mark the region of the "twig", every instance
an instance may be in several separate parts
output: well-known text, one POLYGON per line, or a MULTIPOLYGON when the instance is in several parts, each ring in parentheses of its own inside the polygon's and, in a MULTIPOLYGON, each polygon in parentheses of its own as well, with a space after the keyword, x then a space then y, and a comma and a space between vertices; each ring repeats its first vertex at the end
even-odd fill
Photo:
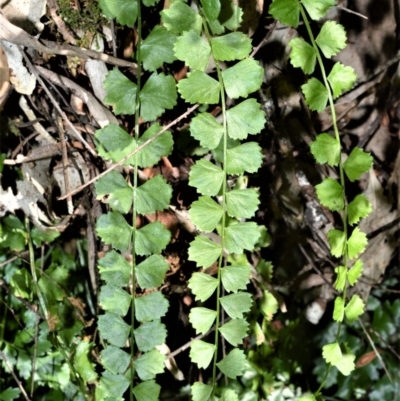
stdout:
MULTIPOLYGON (((64 130, 61 118, 58 114, 56 117, 56 124, 59 135, 60 142, 61 146, 62 159, 65 190, 66 194, 70 193, 71 188, 70 185, 70 180, 68 166, 69 165, 67 151, 64 134, 64 130)), ((67 196, 67 202, 68 214, 73 214, 73 209, 72 196, 67 196)))
POLYGON ((9 366, 8 360, 5 354, 1 351, 0 352, 0 356, 4 361, 5 364, 9 370, 17 384, 21 391, 27 401, 31 401, 28 395, 22 385, 22 384, 16 375, 14 371, 10 365, 9 366))
POLYGON ((71 129, 75 135, 77 139, 83 143, 88 151, 95 157, 97 157, 96 153, 85 140, 80 133, 69 120, 66 115, 62 110, 53 96, 45 84, 35 66, 31 62, 21 47, 19 49, 30 70, 35 76, 49 97, 53 104, 53 105, 66 123, 71 129))
POLYGON ((392 377, 390 375, 382 358, 380 354, 376 348, 374 342, 367 331, 361 319, 359 318, 358 320, 360 324, 372 347, 384 370, 388 377, 391 383, 393 383, 392 377))
POLYGON ((360 13, 354 11, 343 6, 339 5, 336 6, 341 9, 342 9, 342 10, 347 12, 358 16, 364 19, 369 20, 367 19, 369 18, 364 15, 360 13))
POLYGON ((382 337, 375 329, 373 329, 369 323, 366 324, 369 326, 369 330, 378 337, 380 341, 382 341, 393 354, 400 360, 400 356, 398 352, 396 352, 394 348, 383 338, 382 337))
POLYGON ((301 244, 298 244, 298 246, 302 253, 304 255, 308 262, 317 273, 323 280, 326 284, 328 284, 333 291, 336 295, 339 294, 338 291, 335 290, 332 284, 324 275, 315 265, 313 261, 309 256, 301 244))
POLYGON ((32 305, 24 299, 15 295, 4 282, 4 281, 0 279, 0 287, 4 289, 5 291, 13 296, 22 303, 30 310, 34 313, 38 315, 41 319, 45 320, 45 319, 44 315, 41 314, 37 308, 36 305, 32 305))
POLYGON ((59 31, 62 35, 65 41, 66 41, 74 45, 76 44, 76 41, 71 32, 66 25, 64 21, 58 14, 59 8, 58 4, 56 0, 47 0, 47 3, 52 19, 55 23, 56 24, 59 31))
POLYGON ((90 58, 103 61, 107 63, 122 67, 127 67, 136 70, 137 66, 136 63, 121 59, 102 53, 96 51, 78 47, 65 44, 60 44, 55 42, 44 40, 41 42, 20 28, 8 21, 0 10, 0 40, 5 40, 11 43, 22 46, 32 48, 40 52, 68 56, 74 56, 86 59, 90 58))
POLYGON ((117 51, 115 29, 114 19, 110 19, 111 26, 112 42, 113 56, 116 57, 117 55, 117 51))
POLYGON ((190 108, 184 113, 176 119, 164 127, 155 135, 141 145, 134 151, 126 156, 118 162, 110 167, 106 170, 87 182, 83 185, 68 194, 57 198, 57 200, 63 200, 70 196, 77 194, 85 188, 113 170, 145 147, 152 142, 162 134, 170 128, 186 117, 199 107, 199 103, 190 108))
POLYGON ((250 55, 250 57, 254 57, 261 47, 261 46, 267 42, 270 36, 271 36, 277 25, 277 21, 275 21, 267 34, 259 44, 255 47, 250 55))
MULTIPOLYGON (((19 102, 19 105, 25 114, 29 121, 37 121, 37 118, 33 111, 29 106, 25 96, 21 95, 19 102)), ((47 141, 47 142, 52 143, 56 143, 55 139, 51 136, 39 122, 34 122, 33 127, 37 133, 39 135, 47 141)))

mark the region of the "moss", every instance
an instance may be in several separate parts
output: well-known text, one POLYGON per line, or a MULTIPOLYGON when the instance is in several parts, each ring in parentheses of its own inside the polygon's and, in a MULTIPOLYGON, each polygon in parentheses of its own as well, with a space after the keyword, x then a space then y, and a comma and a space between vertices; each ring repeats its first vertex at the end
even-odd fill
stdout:
POLYGON ((80 2, 80 10, 77 9, 70 0, 58 0, 59 8, 59 15, 73 32, 82 31, 84 32, 82 38, 78 40, 78 45, 85 47, 88 47, 93 36, 98 26, 107 21, 103 16, 97 1, 85 0, 80 2))

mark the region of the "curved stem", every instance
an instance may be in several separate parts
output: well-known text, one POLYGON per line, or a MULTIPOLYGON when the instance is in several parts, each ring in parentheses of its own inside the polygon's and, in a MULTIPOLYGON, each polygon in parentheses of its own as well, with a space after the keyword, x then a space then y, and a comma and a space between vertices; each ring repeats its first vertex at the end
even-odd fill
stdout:
MULTIPOLYGON (((331 111, 333 127, 336 139, 340 145, 341 149, 341 144, 339 132, 337 125, 336 111, 335 108, 331 88, 327 79, 327 75, 325 69, 321 55, 313 34, 306 14, 302 5, 300 3, 300 11, 313 47, 315 50, 317 59, 321 72, 324 84, 327 91, 329 104, 331 111)), ((343 225, 343 231, 345 235, 346 241, 344 249, 344 266, 347 270, 349 262, 347 249, 348 229, 348 206, 345 194, 345 184, 343 163, 341 157, 339 157, 339 169, 340 183, 343 189, 344 207, 342 215, 343 225)), ((319 388, 316 393, 318 395, 322 389, 325 383, 332 365, 330 363, 319 388)), ((339 342, 340 333, 341 331, 342 324, 341 320, 338 324, 336 335, 336 341, 339 342)), ((343 300, 346 300, 347 286, 347 282, 346 280, 342 295, 343 300)))

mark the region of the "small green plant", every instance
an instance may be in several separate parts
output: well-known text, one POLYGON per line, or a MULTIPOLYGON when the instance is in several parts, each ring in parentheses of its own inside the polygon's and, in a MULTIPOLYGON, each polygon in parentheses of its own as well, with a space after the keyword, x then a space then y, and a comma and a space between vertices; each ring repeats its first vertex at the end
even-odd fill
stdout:
MULTIPOLYGON (((354 321, 363 313, 364 303, 357 293, 348 300, 346 295, 348 286, 356 283, 362 272, 362 261, 356 258, 366 249, 367 237, 356 225, 360 219, 366 217, 372 210, 371 204, 364 195, 359 194, 349 203, 346 197, 346 177, 351 182, 357 180, 372 167, 372 157, 356 146, 345 161, 341 154, 341 142, 336 120, 335 108, 333 99, 352 88, 356 80, 356 74, 352 68, 336 62, 327 76, 322 56, 329 59, 346 47, 346 33, 343 26, 333 21, 325 21, 315 39, 308 20, 318 20, 324 17, 329 9, 336 4, 334 0, 317 1, 311 0, 274 0, 269 10, 272 15, 282 23, 297 28, 301 16, 306 28, 311 44, 302 38, 295 38, 288 44, 293 48, 289 58, 293 66, 301 68, 305 74, 312 74, 317 63, 322 76, 322 82, 313 76, 301 88, 307 104, 311 110, 320 112, 329 104, 332 115, 334 137, 327 133, 319 134, 311 145, 311 151, 318 163, 333 167, 338 165, 339 179, 325 178, 322 183, 316 186, 317 195, 321 203, 332 211, 341 213, 342 228, 329 230, 328 237, 331 254, 337 258, 342 258, 342 263, 335 270, 337 276, 334 287, 341 294, 335 298, 333 320, 338 323, 335 342, 323 346, 323 356, 328 365, 327 375, 331 366, 335 366, 343 375, 349 375, 355 368, 355 357, 344 343, 339 342, 340 330, 345 317, 350 322, 354 321), (351 231, 350 226, 355 226, 351 231)), ((326 378, 326 375, 314 396, 319 397, 326 378)))
MULTIPOLYGON (((132 167, 132 174, 126 177, 114 170, 103 177, 96 183, 96 194, 99 199, 105 199, 111 210, 97 220, 97 231, 104 243, 113 247, 98 262, 99 273, 104 283, 100 290, 99 303, 105 313, 98 318, 98 326, 104 349, 99 353, 104 370, 96 390, 96 400, 121 399, 128 386, 131 401, 135 395, 137 401, 158 399, 161 387, 154 381, 155 375, 164 371, 164 356, 156 347, 164 344, 167 334, 165 326, 161 321, 168 308, 168 301, 157 288, 162 284, 168 265, 161 254, 170 241, 171 234, 164 225, 157 221, 138 227, 138 221, 144 222, 145 216, 167 208, 173 191, 160 174, 144 182, 139 182, 138 169, 152 166, 171 153, 173 142, 171 132, 164 132, 162 136, 156 136, 161 129, 159 123, 153 123, 163 112, 176 104, 177 93, 174 78, 154 71, 165 63, 173 61, 172 48, 175 39, 164 27, 156 26, 143 42, 142 38, 141 1, 131 1, 124 6, 105 0, 99 3, 107 17, 116 18, 119 23, 132 27, 137 22, 138 41, 136 50, 137 72, 135 84, 117 69, 109 73, 104 84, 107 95, 104 101, 113 106, 115 114, 135 115, 134 137, 117 125, 111 124, 96 132, 98 154, 106 160, 118 162, 125 158, 124 165, 132 167), (148 127, 142 135, 139 123, 139 117, 148 127), (142 149, 144 143, 150 140, 150 144, 142 149), (131 263, 124 258, 130 254, 131 263), (137 383, 136 374, 141 381, 137 383)), ((149 6, 155 2, 144 1, 144 5, 149 6)))
MULTIPOLYGON (((206 401, 214 398, 217 382, 217 369, 229 378, 234 379, 243 373, 246 357, 243 351, 238 348, 247 334, 249 325, 244 316, 251 308, 252 296, 246 289, 251 271, 244 252, 253 250, 261 235, 261 229, 255 222, 244 221, 253 217, 259 203, 257 190, 240 186, 244 174, 256 172, 262 163, 261 149, 256 142, 245 141, 249 134, 258 134, 264 126, 265 118, 258 102, 247 96, 260 88, 264 71, 249 55, 252 49, 250 38, 239 32, 227 33, 227 30, 238 30, 240 23, 242 10, 229 2, 201 0, 198 13, 182 2, 174 2, 169 9, 162 12, 162 19, 167 29, 178 35, 174 50, 176 57, 184 62, 190 70, 187 77, 178 83, 179 94, 188 102, 212 105, 221 104, 221 114, 219 119, 209 112, 201 112, 192 119, 190 126, 191 135, 213 156, 211 160, 199 159, 190 170, 189 185, 195 187, 200 195, 199 199, 192 203, 189 214, 199 233, 189 246, 189 260, 196 262, 197 267, 205 269, 217 263, 216 278, 204 271, 195 272, 189 281, 189 286, 197 301, 206 302, 215 294, 215 308, 196 306, 190 312, 189 319, 197 333, 206 334, 215 323, 215 336, 212 342, 196 340, 191 344, 190 358, 202 370, 212 366, 211 383, 195 382, 191 389, 193 401, 206 401), (230 353, 218 352, 221 338, 232 346, 230 353), (228 110, 226 103, 227 98, 235 99, 246 98, 228 110), (215 64, 215 76, 208 75, 205 70, 211 61, 215 64), (229 319, 221 321, 222 309, 229 319), (236 179, 236 185, 231 182, 236 179)), ((228 389, 223 394, 224 399, 237 400, 234 390, 228 389)))

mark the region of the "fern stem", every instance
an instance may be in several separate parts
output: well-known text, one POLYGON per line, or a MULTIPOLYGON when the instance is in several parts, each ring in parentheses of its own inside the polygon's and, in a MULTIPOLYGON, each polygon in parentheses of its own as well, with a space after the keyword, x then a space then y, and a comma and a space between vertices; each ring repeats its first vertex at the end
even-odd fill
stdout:
MULTIPOLYGON (((137 200, 138 172, 138 153, 136 151, 134 161, 133 184, 133 201, 132 224, 133 229, 132 232, 132 263, 131 278, 132 286, 131 309, 131 331, 130 342, 131 364, 130 396, 130 401, 134 401, 134 396, 133 391, 135 370, 133 361, 134 357, 134 351, 135 341, 134 334, 135 312, 135 301, 136 279, 135 269, 136 267, 136 261, 135 238, 136 240, 137 200)), ((139 136, 139 123, 140 103, 141 75, 141 52, 142 30, 141 1, 137 1, 138 6, 137 29, 138 39, 136 51, 137 59, 137 87, 135 103, 136 103, 135 114, 135 140, 138 144, 139 136)))
MULTIPOLYGON (((337 122, 336 112, 330 85, 327 79, 327 75, 325 69, 321 55, 313 34, 306 14, 302 5, 300 3, 300 11, 313 47, 315 50, 317 59, 321 72, 324 84, 326 88, 328 96, 328 100, 331 111, 332 123, 336 139, 342 148, 337 122)), ((344 206, 342 214, 343 226, 343 230, 346 240, 344 248, 344 254, 343 258, 344 266, 347 270, 349 261, 347 249, 348 229, 348 205, 345 193, 345 184, 343 163, 340 155, 339 157, 339 169, 340 183, 343 189, 344 202, 344 206)), ((332 365, 329 364, 328 368, 320 385, 316 393, 318 395, 322 389, 325 383, 332 365)), ((339 321, 336 333, 336 341, 339 342, 339 339, 342 325, 342 321, 339 321)), ((347 285, 347 279, 342 294, 342 299, 346 301, 347 285)))
MULTIPOLYGON (((341 144, 339 132, 337 124, 336 112, 333 99, 331 88, 327 79, 327 75, 325 69, 321 55, 313 34, 306 14, 302 5, 300 3, 300 10, 309 36, 313 47, 315 50, 317 59, 321 72, 325 87, 326 87, 328 95, 328 101, 330 106, 332 118, 332 122, 335 136, 340 145, 341 144)), ((343 164, 340 156, 339 161, 339 168, 340 182, 342 186, 345 194, 345 185, 343 164)), ((343 224, 344 232, 347 239, 347 202, 345 197, 344 202, 345 206, 343 212, 343 224)), ((346 269, 348 264, 347 249, 345 249, 344 258, 346 269)))
POLYGON ((36 270, 34 254, 34 250, 32 242, 31 234, 30 229, 29 220, 26 216, 25 221, 25 226, 27 234, 27 238, 29 253, 30 267, 33 280, 35 287, 36 294, 38 298, 40 306, 42 310, 47 323, 49 323, 49 316, 46 304, 43 295, 40 290, 36 273, 36 270))
MULTIPOLYGON (((227 174, 226 170, 227 148, 227 139, 228 135, 227 130, 227 124, 226 107, 225 94, 221 71, 218 61, 215 60, 215 62, 218 78, 220 85, 220 90, 221 104, 223 119, 223 171, 224 175, 222 189, 222 203, 223 213, 221 223, 221 230, 220 234, 221 242, 221 253, 218 260, 218 270, 217 277, 218 283, 216 291, 216 313, 215 334, 214 338, 215 350, 213 359, 212 378, 213 395, 216 388, 217 365, 219 338, 219 333, 221 309, 220 305, 221 289, 221 268, 223 267, 225 259, 224 254, 225 245, 226 207, 226 184, 227 174)), ((205 19, 202 15, 204 30, 205 34, 209 43, 211 43, 211 36, 205 19)))

